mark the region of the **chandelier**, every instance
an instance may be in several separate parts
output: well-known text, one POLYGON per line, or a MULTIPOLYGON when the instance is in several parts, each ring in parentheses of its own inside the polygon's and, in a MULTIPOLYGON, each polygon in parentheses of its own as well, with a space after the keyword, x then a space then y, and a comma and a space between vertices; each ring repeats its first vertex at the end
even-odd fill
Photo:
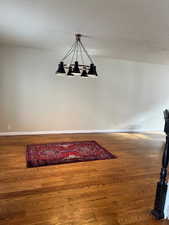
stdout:
POLYGON ((75 34, 75 41, 72 46, 66 53, 62 60, 60 62, 57 69, 56 74, 62 76, 66 75, 67 76, 74 76, 78 75, 82 77, 89 77, 96 78, 98 75, 96 69, 96 67, 91 57, 86 49, 83 44, 81 40, 82 34, 75 34), (85 61, 84 58, 86 58, 89 62, 88 66, 84 61, 85 61), (69 59, 69 63, 67 64, 66 65, 65 60, 68 61, 69 59))

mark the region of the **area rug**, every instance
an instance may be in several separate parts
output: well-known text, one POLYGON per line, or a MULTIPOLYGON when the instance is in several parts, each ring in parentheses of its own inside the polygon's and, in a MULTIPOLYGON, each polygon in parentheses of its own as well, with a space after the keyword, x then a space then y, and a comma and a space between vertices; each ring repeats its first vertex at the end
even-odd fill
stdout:
POLYGON ((26 157, 27 163, 27 167, 35 167, 51 165, 66 163, 82 162, 86 161, 99 160, 112 159, 117 157, 106 150, 106 149, 101 146, 95 141, 81 141, 79 142, 67 142, 57 143, 41 144, 37 144, 27 145, 26 157))

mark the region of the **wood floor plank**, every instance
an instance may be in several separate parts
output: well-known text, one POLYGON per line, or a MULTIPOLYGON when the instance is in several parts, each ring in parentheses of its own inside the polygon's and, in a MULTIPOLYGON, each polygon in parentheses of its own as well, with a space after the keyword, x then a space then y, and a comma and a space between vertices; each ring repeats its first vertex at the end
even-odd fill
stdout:
POLYGON ((162 134, 116 133, 110 134, 77 134, 55 135, 14 136, 0 137, 0 225, 144 225, 148 225, 169 224, 169 221, 156 221, 150 214, 150 210, 153 208, 156 185, 159 178, 159 173, 161 164, 162 148, 166 137, 162 134), (46 143, 50 143, 66 141, 83 141, 85 140, 94 140, 118 157, 117 159, 66 164, 35 168, 26 168, 26 164, 25 153, 27 144, 46 143))

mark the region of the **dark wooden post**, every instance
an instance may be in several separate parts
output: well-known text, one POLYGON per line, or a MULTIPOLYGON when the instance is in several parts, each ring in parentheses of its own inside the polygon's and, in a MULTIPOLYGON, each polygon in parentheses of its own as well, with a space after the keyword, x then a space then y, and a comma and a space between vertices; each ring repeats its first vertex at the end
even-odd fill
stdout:
POLYGON ((166 134, 166 141, 163 154, 162 161, 162 166, 160 174, 160 180, 157 184, 156 195, 154 206, 154 208, 151 213, 155 216, 156 219, 163 219, 164 217, 164 209, 166 196, 167 190, 167 180, 166 182, 167 174, 167 169, 169 161, 169 111, 165 109, 164 114, 165 124, 164 131, 166 134))

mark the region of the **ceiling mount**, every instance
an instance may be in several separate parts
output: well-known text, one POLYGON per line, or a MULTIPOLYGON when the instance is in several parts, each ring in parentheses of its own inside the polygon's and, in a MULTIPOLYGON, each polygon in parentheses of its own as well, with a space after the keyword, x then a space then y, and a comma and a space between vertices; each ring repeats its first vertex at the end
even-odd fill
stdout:
POLYGON ((84 35, 78 33, 76 34, 75 35, 75 41, 71 47, 67 52, 60 62, 57 69, 56 74, 60 75, 64 76, 62 75, 72 76, 79 75, 82 77, 91 77, 95 78, 99 75, 97 75, 96 67, 93 61, 93 60, 84 46, 81 40, 81 39, 83 36, 84 35), (89 62, 89 64, 86 64, 84 58, 85 56, 89 62), (64 61, 70 59, 68 64, 65 64, 64 61))
POLYGON ((80 41, 80 40, 82 36, 82 34, 75 34, 76 40, 80 41))

